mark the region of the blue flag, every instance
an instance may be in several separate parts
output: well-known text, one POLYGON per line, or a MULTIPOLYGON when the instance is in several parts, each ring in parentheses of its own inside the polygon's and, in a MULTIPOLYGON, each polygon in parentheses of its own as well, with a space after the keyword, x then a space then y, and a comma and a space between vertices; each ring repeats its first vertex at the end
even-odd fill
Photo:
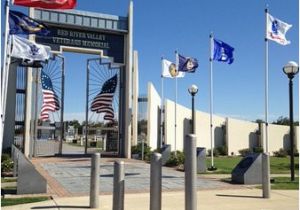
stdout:
POLYGON ((213 60, 225 62, 229 62, 227 63, 229 64, 233 63, 234 60, 233 55, 234 48, 222 41, 214 39, 214 47, 213 60))
POLYGON ((179 54, 175 54, 177 55, 178 67, 178 71, 186 72, 190 73, 194 73, 197 67, 198 67, 198 63, 197 59, 190 57, 186 57, 179 54))
POLYGON ((10 30, 9 33, 12 34, 23 34, 25 35, 30 34, 34 34, 42 36, 45 36, 49 34, 50 32, 45 25, 38 22, 22 13, 17 11, 11 11, 13 10, 9 11, 9 26, 10 30))

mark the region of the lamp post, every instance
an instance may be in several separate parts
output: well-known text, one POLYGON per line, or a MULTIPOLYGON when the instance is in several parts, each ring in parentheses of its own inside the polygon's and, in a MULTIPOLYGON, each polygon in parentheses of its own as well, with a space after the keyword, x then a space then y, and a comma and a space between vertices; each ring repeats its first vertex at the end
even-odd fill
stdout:
POLYGON ((295 174, 294 169, 295 168, 294 161, 294 128, 293 123, 294 125, 293 118, 293 82, 292 80, 294 77, 299 71, 299 67, 297 63, 293 61, 289 61, 283 68, 283 72, 288 76, 289 80, 289 109, 290 121, 290 151, 291 149, 290 156, 290 161, 291 177, 291 181, 294 181, 294 172, 295 174))
POLYGON ((198 91, 198 87, 197 86, 193 84, 194 85, 192 85, 188 88, 188 92, 191 94, 192 98, 192 127, 191 131, 192 129, 192 134, 195 134, 195 110, 194 101, 194 97, 198 91))

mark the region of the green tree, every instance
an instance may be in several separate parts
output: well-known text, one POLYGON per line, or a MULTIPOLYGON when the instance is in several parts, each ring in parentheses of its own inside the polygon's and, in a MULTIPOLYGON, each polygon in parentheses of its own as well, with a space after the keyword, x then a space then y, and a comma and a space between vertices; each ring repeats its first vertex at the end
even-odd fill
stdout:
MULTIPOLYGON (((289 125, 290 123, 290 119, 287 117, 280 116, 277 120, 272 122, 273 124, 282 125, 289 125)), ((294 121, 294 125, 299 126, 299 121, 294 121)))
POLYGON ((260 123, 264 123, 265 121, 261 119, 257 119, 253 122, 260 123))

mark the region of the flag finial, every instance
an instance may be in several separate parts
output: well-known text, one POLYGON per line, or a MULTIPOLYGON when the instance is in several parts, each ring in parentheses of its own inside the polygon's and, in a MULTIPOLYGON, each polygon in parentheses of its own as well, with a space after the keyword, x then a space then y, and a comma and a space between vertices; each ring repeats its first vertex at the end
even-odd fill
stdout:
POLYGON ((269 6, 270 5, 266 4, 265 9, 265 13, 268 13, 269 11, 269 6))

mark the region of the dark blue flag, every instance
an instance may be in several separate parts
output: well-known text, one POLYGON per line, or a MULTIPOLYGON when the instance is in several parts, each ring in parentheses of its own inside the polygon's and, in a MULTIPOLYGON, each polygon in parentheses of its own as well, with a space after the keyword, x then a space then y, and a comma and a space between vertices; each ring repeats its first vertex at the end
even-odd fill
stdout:
POLYGON ((198 67, 198 63, 197 59, 190 57, 186 57, 179 54, 177 54, 178 58, 177 56, 178 66, 178 71, 186 72, 190 73, 194 73, 197 67, 198 67))
POLYGON ((11 11, 13 10, 9 11, 9 29, 10 27, 9 33, 12 34, 23 34, 25 35, 30 34, 34 34, 42 36, 45 36, 49 34, 50 32, 45 25, 38 22, 22 13, 17 11, 11 11))
POLYGON ((214 39, 214 47, 213 60, 221 61, 224 62, 228 62, 228 64, 234 63, 232 62, 234 61, 233 54, 234 48, 222 41, 214 39))

